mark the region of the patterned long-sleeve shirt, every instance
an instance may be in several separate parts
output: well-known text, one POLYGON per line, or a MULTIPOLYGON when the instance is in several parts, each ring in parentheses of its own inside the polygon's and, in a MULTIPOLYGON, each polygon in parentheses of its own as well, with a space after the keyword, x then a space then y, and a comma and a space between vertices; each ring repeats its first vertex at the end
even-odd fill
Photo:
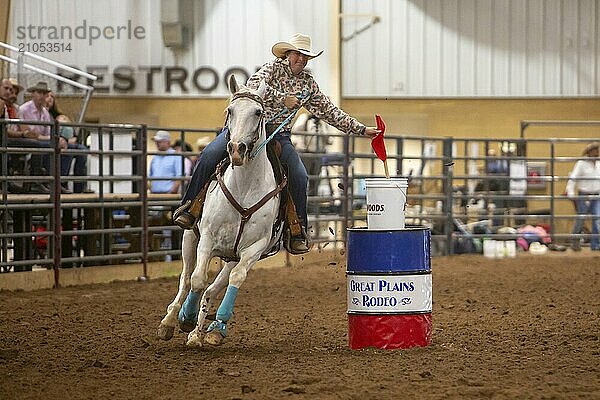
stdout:
MULTIPOLYGON (((301 104, 310 112, 343 132, 364 135, 365 126, 333 104, 327 96, 322 93, 318 85, 310 73, 304 70, 298 75, 293 75, 287 59, 276 59, 265 64, 248 79, 247 86, 256 90, 263 79, 267 85, 264 101, 265 107, 265 117, 271 124, 280 125, 288 117, 285 113, 270 121, 275 116, 285 108, 284 101, 287 96, 308 95, 307 97, 300 99, 301 104)), ((292 124, 290 120, 283 128, 290 131, 292 124)))

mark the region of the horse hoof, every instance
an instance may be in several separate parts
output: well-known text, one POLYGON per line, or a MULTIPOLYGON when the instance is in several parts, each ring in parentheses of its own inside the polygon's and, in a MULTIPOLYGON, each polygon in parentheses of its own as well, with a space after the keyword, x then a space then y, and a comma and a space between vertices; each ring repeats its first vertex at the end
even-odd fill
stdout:
POLYGON ((170 326, 166 326, 161 324, 158 329, 157 334, 158 338, 162 339, 162 340, 166 341, 170 340, 173 336, 174 332, 174 327, 170 326))
POLYGON ((187 298, 182 307, 179 311, 178 315, 178 319, 179 325, 181 330, 188 333, 192 331, 196 327, 198 315, 198 304, 199 294, 194 292, 190 291, 187 298))
POLYGON ((224 337, 218 330, 215 330, 208 332, 205 337, 204 340, 207 344, 214 346, 218 346, 222 344, 224 337))
MULTIPOLYGON (((197 318, 195 318, 191 316, 186 315, 184 308, 182 308, 179 313, 178 318, 179 326, 182 331, 188 333, 193 331, 196 326, 197 322, 197 318)), ((192 315, 196 315, 198 314, 194 314, 192 315)))
POLYGON ((203 346, 202 342, 202 338, 196 333, 198 332, 194 332, 189 334, 186 344, 189 347, 201 347, 203 346))
POLYGON ((182 331, 188 333, 193 331, 196 326, 196 321, 181 321, 180 319, 179 324, 179 326, 182 331))

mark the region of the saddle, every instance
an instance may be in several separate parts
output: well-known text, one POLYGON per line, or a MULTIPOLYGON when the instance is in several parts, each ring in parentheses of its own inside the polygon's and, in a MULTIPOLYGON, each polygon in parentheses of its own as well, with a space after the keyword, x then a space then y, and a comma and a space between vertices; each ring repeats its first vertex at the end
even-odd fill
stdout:
MULTIPOLYGON (((282 192, 279 213, 273 228, 273 236, 279 231, 281 224, 284 224, 284 228, 285 236, 296 236, 301 234, 301 226, 293 200, 289 191, 289 185, 282 192)), ((280 143, 276 141, 270 141, 266 148, 268 158, 272 166, 275 179, 278 186, 282 183, 287 175, 286 167, 280 162, 281 147, 280 143)), ((229 161, 226 159, 220 164, 221 170, 214 173, 195 198, 190 206, 189 211, 198 221, 201 219, 203 207, 209 187, 212 181, 217 179, 217 172, 220 173, 228 167, 229 161)), ((288 247, 289 240, 284 240, 284 247, 293 254, 288 247)), ((271 255, 279 250, 278 249, 266 255, 271 255)))

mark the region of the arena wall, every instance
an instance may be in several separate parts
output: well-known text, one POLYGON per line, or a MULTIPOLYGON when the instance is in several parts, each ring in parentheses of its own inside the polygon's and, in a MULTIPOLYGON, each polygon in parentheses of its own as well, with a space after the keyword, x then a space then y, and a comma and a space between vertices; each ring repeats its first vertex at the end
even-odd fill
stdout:
MULTIPOLYGON (((373 115, 378 112, 386 119, 389 133, 402 134, 417 134, 431 136, 505 138, 518 138, 520 134, 520 120, 600 120, 600 98, 558 98, 556 99, 344 99, 341 104, 342 108, 350 114, 357 116, 365 123, 374 124, 373 115), (419 131, 410 130, 418 119, 419 131)), ((87 115, 87 119, 94 122, 107 123, 128 121, 137 123, 156 124, 162 127, 209 128, 221 126, 223 122, 223 112, 228 99, 184 98, 132 98, 94 97, 91 102, 87 115)), ((597 138, 597 129, 544 127, 542 130, 536 129, 536 137, 584 137, 597 138)))
MULTIPOLYGON (((87 284, 108 283, 116 281, 125 281, 140 280, 143 273, 143 266, 139 264, 122 264, 124 265, 96 266, 89 268, 60 268, 60 277, 61 287, 87 284)), ((331 249, 323 250, 319 249, 300 256, 292 256, 285 252, 280 252, 272 257, 258 261, 254 269, 283 267, 285 266, 298 268, 313 263, 329 263, 333 268, 344 261, 344 251, 331 249)), ((0 274, 0 290, 35 290, 52 288, 54 284, 54 270, 39 270, 34 272, 24 273, 6 273, 0 274)), ((153 279, 168 277, 177 277, 181 273, 182 267, 181 261, 177 262, 156 262, 148 264, 147 277, 153 279)), ((221 262, 214 258, 210 265, 210 271, 217 271, 221 262)))

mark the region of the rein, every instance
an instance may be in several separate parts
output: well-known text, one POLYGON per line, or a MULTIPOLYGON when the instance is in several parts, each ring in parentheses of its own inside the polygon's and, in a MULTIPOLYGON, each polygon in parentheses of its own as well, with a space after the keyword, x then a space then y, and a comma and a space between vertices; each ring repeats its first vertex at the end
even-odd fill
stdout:
POLYGON ((222 191, 229 202, 239 213, 241 216, 241 220, 234 246, 234 253, 237 254, 238 247, 245 224, 251 217, 251 216, 271 199, 281 192, 287 183, 287 177, 284 175, 281 183, 277 187, 267 194, 258 202, 249 208, 242 207, 235 199, 224 183, 223 178, 223 174, 221 170, 222 162, 217 166, 216 173, 216 179, 222 191))
MULTIPOLYGON (((287 107, 280 112, 271 118, 267 123, 271 122, 276 118, 288 112, 290 113, 282 123, 274 130, 272 134, 268 137, 256 147, 252 151, 249 156, 250 159, 254 158, 273 138, 297 113, 301 107, 291 112, 287 108, 287 107)), ((307 98, 309 94, 306 91, 296 96, 299 100, 303 100, 307 98)))

